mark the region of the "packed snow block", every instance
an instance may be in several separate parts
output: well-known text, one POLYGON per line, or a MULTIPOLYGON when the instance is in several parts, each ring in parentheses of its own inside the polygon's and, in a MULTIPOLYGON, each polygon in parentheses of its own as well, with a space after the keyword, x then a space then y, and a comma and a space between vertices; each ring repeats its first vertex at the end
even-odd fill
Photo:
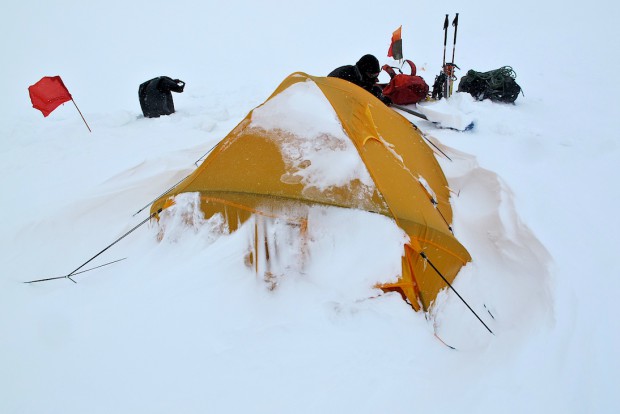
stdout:
POLYGON ((143 83, 139 87, 139 99, 143 115, 148 118, 158 117, 162 115, 169 115, 175 112, 174 104, 171 92, 183 93, 185 82, 165 76, 159 76, 143 83))

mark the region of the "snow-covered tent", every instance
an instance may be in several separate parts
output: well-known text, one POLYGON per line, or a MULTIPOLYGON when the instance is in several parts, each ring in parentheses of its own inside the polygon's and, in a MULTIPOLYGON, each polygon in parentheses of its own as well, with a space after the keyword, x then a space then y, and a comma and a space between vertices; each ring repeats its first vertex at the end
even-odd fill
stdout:
POLYGON ((152 205, 151 214, 170 207, 182 192, 197 194, 204 218, 221 217, 226 231, 233 232, 250 219, 254 219, 254 238, 246 262, 267 280, 272 277, 279 250, 293 246, 300 250, 299 261, 309 260, 303 254, 309 208, 316 205, 363 210, 389 217, 409 236, 402 253, 402 271, 397 281, 378 286, 387 291, 398 291, 417 309, 427 309, 446 284, 438 273, 451 283, 459 271, 472 258, 451 232, 452 210, 449 202, 450 192, 446 179, 431 149, 417 130, 409 121, 361 88, 341 79, 311 76, 298 72, 287 77, 267 100, 248 114, 213 150, 196 171, 152 205), (276 222, 285 223, 295 236, 296 242, 280 237, 268 228, 276 222))

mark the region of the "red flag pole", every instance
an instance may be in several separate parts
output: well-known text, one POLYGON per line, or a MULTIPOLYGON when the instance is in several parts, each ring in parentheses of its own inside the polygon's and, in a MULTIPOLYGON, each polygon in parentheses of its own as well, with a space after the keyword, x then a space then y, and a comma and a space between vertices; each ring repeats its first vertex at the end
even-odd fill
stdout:
POLYGON ((79 109, 77 105, 73 99, 73 97, 71 100, 74 104, 75 106, 82 118, 90 133, 91 132, 92 134, 92 131, 86 121, 84 117, 79 109))

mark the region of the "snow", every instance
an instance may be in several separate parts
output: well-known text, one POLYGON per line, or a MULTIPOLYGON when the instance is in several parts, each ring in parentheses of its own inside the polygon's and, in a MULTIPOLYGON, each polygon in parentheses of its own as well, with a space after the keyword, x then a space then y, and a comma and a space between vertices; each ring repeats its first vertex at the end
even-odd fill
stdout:
POLYGON ((465 131, 472 127, 469 125, 475 125, 475 120, 470 115, 475 112, 474 105, 475 100, 471 95, 464 93, 454 93, 449 100, 448 98, 433 102, 423 102, 418 105, 419 112, 426 116, 428 120, 437 123, 439 127, 452 128, 461 131, 465 131))
MULTIPOLYGON (((617 260, 620 192, 614 177, 620 158, 617 134, 618 88, 609 72, 618 66, 616 3, 596 1, 576 7, 525 0, 517 4, 446 1, 417 8, 402 0, 383 6, 373 2, 313 2, 117 1, 98 3, 56 0, 12 2, 5 4, 2 77, 0 175, 3 192, 0 249, 3 266, 0 281, 0 413, 338 412, 607 413, 617 412, 620 266, 617 260), (185 194, 169 212, 170 220, 162 238, 156 223, 144 224, 87 264, 84 269, 126 259, 68 279, 26 285, 23 281, 69 274, 148 217, 148 208, 134 214, 195 169, 197 162, 253 109, 263 103, 286 76, 299 70, 317 76, 372 52, 384 63, 392 32, 402 24, 405 57, 416 62, 418 73, 431 85, 442 61, 444 13, 460 12, 456 53, 457 75, 512 65, 524 92, 513 105, 451 100, 477 122, 473 130, 461 133, 410 117, 453 161, 437 154, 453 191, 454 232, 473 257, 453 285, 495 334, 491 335, 452 291, 443 290, 430 314, 416 313, 395 294, 383 294, 372 286, 395 277, 404 235, 389 219, 370 213, 332 208, 310 208, 307 267, 282 267, 271 284, 258 277, 245 264, 252 222, 224 236, 221 218, 204 219, 195 215, 196 195, 185 194), (185 93, 173 95, 178 113, 157 119, 142 119, 137 97, 138 84, 163 74, 187 81, 185 93), (72 103, 66 103, 45 119, 30 105, 27 88, 42 77, 60 75, 92 129, 90 134, 72 103)), ((323 102, 311 90, 287 98, 304 100, 298 108, 309 116, 294 116, 280 126, 310 140, 318 136, 342 137, 323 102)), ((276 232, 294 256, 296 227, 272 220, 264 229, 276 232)), ((334 166, 330 179, 364 175, 354 163, 334 166)), ((307 147, 305 157, 317 165, 329 157, 323 147, 307 147)), ((324 185, 326 177, 307 173, 308 186, 324 185)), ((271 116, 290 102, 256 110, 271 116)), ((266 117, 262 127, 277 127, 266 117)))
POLYGON ((249 127, 260 129, 267 136, 277 141, 288 171, 287 182, 300 182, 306 187, 313 187, 321 191, 333 186, 344 186, 357 178, 364 186, 364 191, 370 193, 375 190, 373 182, 354 145, 345 133, 332 106, 315 83, 309 80, 292 85, 280 94, 254 110, 249 127))

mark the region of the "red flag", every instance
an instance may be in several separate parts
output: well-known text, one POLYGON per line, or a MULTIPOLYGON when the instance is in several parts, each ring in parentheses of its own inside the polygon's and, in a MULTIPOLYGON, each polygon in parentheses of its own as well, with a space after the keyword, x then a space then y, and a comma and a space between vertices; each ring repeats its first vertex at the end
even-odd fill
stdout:
POLYGON ((393 57, 394 60, 403 60, 402 45, 402 40, 401 36, 402 24, 397 30, 393 32, 390 45, 387 56, 389 57, 393 57))
POLYGON ((44 77, 36 83, 28 88, 33 107, 41 111, 45 118, 60 105, 73 99, 59 75, 53 77, 44 77))

